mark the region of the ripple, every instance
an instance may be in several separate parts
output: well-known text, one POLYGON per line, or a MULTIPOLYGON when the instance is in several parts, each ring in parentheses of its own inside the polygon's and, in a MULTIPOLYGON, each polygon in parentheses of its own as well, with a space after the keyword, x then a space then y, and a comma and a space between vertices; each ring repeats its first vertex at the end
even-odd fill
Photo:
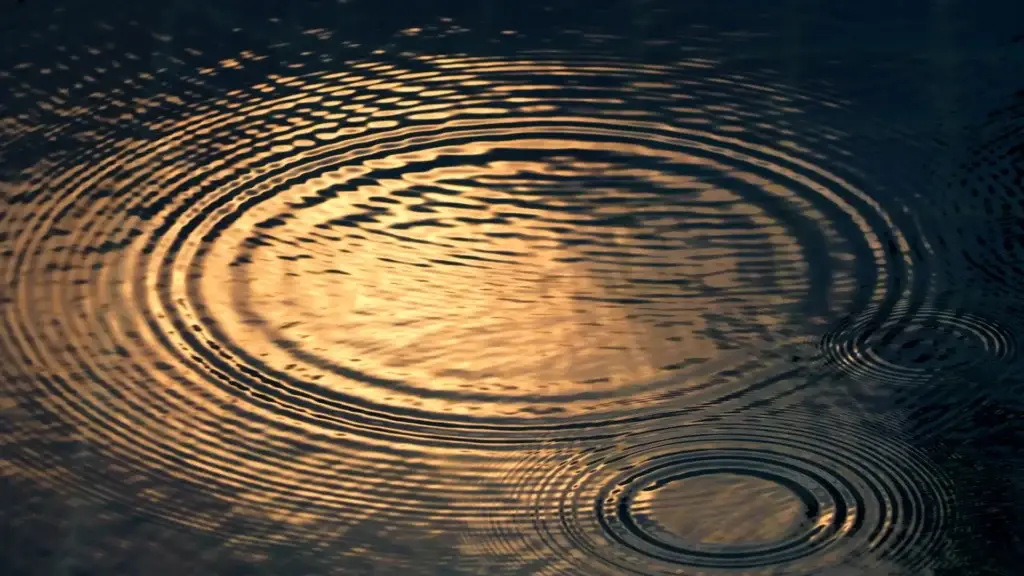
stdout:
MULTIPOLYGON (((844 164, 841 132, 807 124, 808 110, 843 107, 842 102, 789 89, 768 72, 740 73, 697 58, 654 67, 620 59, 537 53, 510 59, 389 53, 330 65, 332 70, 266 74, 222 94, 202 78, 255 65, 266 57, 243 53, 217 70, 176 68, 175 90, 165 93, 138 78, 97 97, 105 105, 84 110, 50 99, 51 122, 29 115, 3 123, 13 159, 0 182, 0 373, 8 465, 27 478, 98 505, 113 502, 256 549, 285 544, 312 551, 329 565, 418 573, 493 559, 467 553, 449 538, 482 524, 505 500, 486 465, 542 438, 597 441, 646 420, 783 398, 764 383, 799 369, 821 329, 874 303, 910 298, 899 279, 913 271, 900 231, 856 183, 862 179, 844 164), (68 465, 66 451, 90 450, 86 465, 68 465), (426 549, 437 564, 417 565, 426 549)), ((660 515, 621 538, 693 538, 660 515)))
POLYGON ((1017 346, 1015 336, 996 321, 966 312, 925 307, 921 307, 911 313, 906 306, 894 308, 890 316, 880 318, 876 309, 846 320, 822 338, 821 347, 825 357, 833 365, 846 373, 882 384, 919 385, 936 376, 949 376, 954 373, 965 374, 981 368, 991 374, 993 370, 1005 372, 1016 353, 1017 346))
MULTIPOLYGON (((77 365, 102 390, 118 390, 128 414, 155 401, 135 383, 158 381, 162 390, 180 387, 260 405, 281 417, 336 428, 357 422, 375 429, 458 435, 499 430, 524 432, 606 422, 656 411, 666 388, 699 387, 706 375, 699 367, 738 349, 757 349, 814 331, 867 305, 901 298, 899 277, 908 275, 904 242, 881 208, 860 191, 839 158, 839 134, 803 135, 794 128, 805 107, 831 105, 754 76, 715 70, 713 62, 695 60, 660 66, 541 53, 517 59, 409 55, 389 61, 350 61, 345 71, 271 77, 245 90, 160 113, 141 137, 108 130, 77 157, 29 170, 8 199, 19 220, 7 241, 16 255, 5 273, 15 304, 5 307, 9 346, 57 372, 77 365)), ((114 418, 112 404, 66 406, 85 420, 114 418)), ((84 393, 64 388, 50 392, 67 399, 84 393)))
POLYGON ((517 510, 529 511, 495 519, 478 546, 524 564, 534 558, 533 571, 541 574, 837 574, 854 567, 870 573, 922 574, 938 559, 946 544, 943 530, 952 523, 950 484, 922 453, 899 441, 897 431, 830 419, 824 415, 789 411, 772 416, 727 416, 632 434, 613 446, 543 449, 515 465, 506 476, 517 510))

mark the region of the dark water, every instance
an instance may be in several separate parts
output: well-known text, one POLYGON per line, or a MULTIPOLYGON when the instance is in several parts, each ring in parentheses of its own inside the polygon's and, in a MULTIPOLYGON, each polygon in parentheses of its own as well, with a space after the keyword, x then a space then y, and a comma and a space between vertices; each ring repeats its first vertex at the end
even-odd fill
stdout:
POLYGON ((462 3, 276 2, 36 2, 5 4, 0 21, 0 574, 925 575, 1016 574, 1024 553, 1024 95, 1024 5, 959 0, 863 2, 789 1, 462 3))

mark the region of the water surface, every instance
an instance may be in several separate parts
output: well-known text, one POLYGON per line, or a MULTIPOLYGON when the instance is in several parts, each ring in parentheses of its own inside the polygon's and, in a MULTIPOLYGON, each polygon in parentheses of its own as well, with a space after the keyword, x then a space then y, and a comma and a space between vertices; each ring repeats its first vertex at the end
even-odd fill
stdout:
POLYGON ((0 392, 5 574, 744 574, 831 575, 1007 574, 1019 559, 1021 331, 1024 203, 1019 69, 1024 59, 1009 3, 980 7, 952 1, 851 8, 806 1, 770 9, 744 1, 673 6, 635 1, 600 10, 583 4, 392 6, 344 3, 135 6, 31 3, 6 8, 0 127, 0 392))

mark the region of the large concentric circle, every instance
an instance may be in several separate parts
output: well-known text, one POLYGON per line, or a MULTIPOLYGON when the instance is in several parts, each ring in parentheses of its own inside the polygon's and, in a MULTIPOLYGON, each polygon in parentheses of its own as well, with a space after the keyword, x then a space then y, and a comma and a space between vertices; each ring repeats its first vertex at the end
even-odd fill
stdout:
MULTIPOLYGON (((774 398, 766 381, 799 367, 789 353, 836 319, 906 295, 892 279, 912 270, 900 232, 843 162, 842 134, 809 121, 808 110, 843 103, 790 90, 767 73, 735 73, 700 60, 645 67, 628 61, 541 54, 510 60, 408 55, 348 62, 332 71, 274 75, 216 97, 152 92, 137 102, 128 82, 95 125, 83 118, 64 127, 66 151, 30 165, 3 183, 3 289, 0 296, 1 369, 17 455, 10 460, 32 480, 85 494, 95 502, 116 500, 210 532, 241 533, 248 544, 358 542, 335 553, 352 563, 384 533, 461 534, 506 496, 482 478, 484 463, 544 436, 561 442, 614 436, 627 424, 774 398), (70 442, 96 448, 97 470, 67 470, 53 454, 70 442)), ((407 562, 404 552, 376 550, 381 564, 407 562)), ((47 132, 18 122, 23 143, 47 132)), ((686 534, 637 525, 661 539, 686 534)), ((229 63, 245 68, 252 55, 229 63)))
POLYGON ((899 431, 790 411, 771 416, 731 416, 642 432, 622 440, 618 445, 589 447, 576 450, 540 450, 514 467, 506 477, 519 497, 512 506, 528 505, 529 514, 496 517, 478 547, 513 558, 549 558, 550 574, 832 574, 846 569, 921 574, 941 558, 951 520, 950 484, 924 454, 897 440, 899 431))
MULTIPOLYGON (((290 212, 301 202, 292 191, 273 190, 248 210, 241 206, 221 219, 184 224, 183 255, 166 263, 160 278, 174 286, 172 268, 191 249, 193 255, 181 269, 210 271, 190 279, 181 274, 182 291, 190 295, 192 318, 183 318, 169 302, 163 303, 184 327, 194 323, 264 376, 327 401, 350 400, 459 416, 515 417, 522 414, 606 411, 613 400, 638 394, 685 350, 690 362, 714 358, 718 346, 701 311, 713 308, 739 331, 755 329, 739 324, 757 299, 756 286, 776 275, 797 278, 803 265, 786 257, 794 248, 770 232, 784 216, 741 203, 741 196, 724 188, 695 189, 687 201, 696 214, 681 212, 642 224, 625 222, 645 217, 609 206, 607 216, 575 215, 596 199, 565 196, 565 215, 536 216, 529 197, 573 192, 572 186, 586 186, 594 169, 642 192, 660 186, 667 169, 648 175, 631 167, 639 158, 679 169, 680 186, 685 186, 685 171, 711 169, 725 176, 736 169, 710 155, 677 152, 711 146, 649 125, 642 141, 608 123, 578 119, 514 121, 507 135, 492 118, 480 132, 470 122, 425 130, 426 151, 415 149, 416 131, 373 135, 373 147, 389 148, 387 142, 401 143, 403 153, 386 152, 383 159, 406 182, 359 186, 358 180, 378 158, 330 158, 344 167, 317 175, 322 185, 346 190, 311 223, 290 212), (761 222, 767 246, 742 248, 765 263, 761 269, 744 270, 743 257, 717 246, 701 223, 708 220, 761 222), (457 197, 456 206, 429 209, 430 218, 364 210, 373 197, 404 191, 429 206, 432 198, 457 197), (279 234, 287 238, 333 238, 291 260, 277 250, 261 249, 279 234), (616 219, 629 225, 664 229, 640 243, 600 220, 616 219), (660 298, 625 275, 644 270, 642 278, 680 286, 660 298), (500 224, 515 219, 531 221, 520 233, 501 233, 500 224), (204 239, 206 227, 226 230, 210 248, 191 238, 204 239), (487 166, 467 173, 464 155, 487 157, 487 166), (479 199, 462 189, 475 180, 488 182, 479 199), (360 219, 371 244, 345 229, 360 219), (657 326, 665 316, 689 325, 683 330, 657 326), (228 238, 232 230, 257 230, 273 225, 266 233, 228 238), (692 246, 685 254, 657 254, 673 245, 692 246), (488 216, 475 216, 490 200, 500 207, 488 216), (501 353, 519 339, 525 355, 501 353), (511 193, 524 178, 535 190, 511 193), (297 362, 309 372, 300 379, 292 378, 297 362), (292 298, 282 298, 282 288, 292 285, 292 298), (230 316, 211 313, 226 308, 237 312, 230 316), (563 155, 586 140, 586 149, 563 155), (374 235, 375 222, 390 229, 374 235), (594 239, 581 240, 589 226, 594 239), (677 337, 671 349, 664 341, 677 337)), ((803 294, 777 294, 779 318, 764 308, 761 321, 785 323, 803 294)), ((747 339, 748 334, 725 334, 721 338, 747 339)))
POLYGON ((18 295, 9 317, 12 343, 52 342, 37 358, 62 370, 66 353, 142 404, 151 402, 136 385, 116 386, 132 371, 152 379, 208 386, 287 418, 334 427, 355 424, 433 434, 543 430, 621 420, 660 409, 656 397, 704 386, 702 366, 743 350, 760 350, 805 334, 875 302, 905 297, 890 277, 912 270, 901 251, 904 241, 881 207, 860 190, 841 160, 840 135, 826 130, 804 135, 795 128, 806 107, 837 104, 790 92, 753 75, 719 72, 702 60, 655 67, 546 54, 513 61, 412 55, 403 64, 351 61, 345 71, 282 77, 162 116, 149 138, 117 140, 116 133, 58 167, 41 167, 24 186, 61 190, 46 206, 33 206, 12 239, 18 256, 7 274, 18 295), (42 338, 38 319, 55 313, 60 331, 42 338), (110 366, 99 366, 102 348, 119 351, 110 366))

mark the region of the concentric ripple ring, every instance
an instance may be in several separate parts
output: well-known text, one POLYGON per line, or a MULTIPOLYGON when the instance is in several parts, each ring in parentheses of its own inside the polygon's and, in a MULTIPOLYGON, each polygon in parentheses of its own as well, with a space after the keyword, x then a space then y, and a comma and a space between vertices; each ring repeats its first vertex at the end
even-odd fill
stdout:
POLYGON ((542 574, 824 574, 847 568, 888 566, 898 573, 921 574, 941 556, 952 520, 951 484, 923 453, 897 440, 898 432, 851 422, 822 421, 821 415, 791 413, 758 417, 731 416, 638 433, 613 446, 542 450, 513 467, 505 479, 519 497, 510 505, 519 510, 525 505, 529 512, 494 518, 479 547, 510 558, 547 559, 542 574))
MULTIPOLYGON (((736 71, 706 59, 660 65, 543 52, 509 59, 402 53, 234 76, 267 56, 243 53, 216 68, 173 67, 165 84, 149 68, 113 87, 111 78, 131 68, 110 68, 103 84, 85 86, 92 107, 57 93, 34 113, 2 124, 4 146, 40 146, 0 180, 0 374, 5 421, 5 467, 93 503, 112 503, 263 549, 282 543, 320 551, 346 568, 372 558, 374 570, 405 574, 431 546, 443 559, 472 557, 473 538, 463 554, 452 554, 445 538, 485 524, 508 496, 486 467, 543 436, 563 447, 607 438, 688 412, 778 399, 767 381, 795 369, 788 347, 871 305, 916 299, 899 288, 916 273, 901 232, 864 190, 872 184, 848 165, 843 132, 810 119, 820 107, 844 113, 842 100, 789 87, 774 72, 736 71), (83 452, 80 465, 62 459, 68 451, 83 452), (221 74, 231 81, 203 84, 202 78, 221 74), (395 534, 416 538, 394 550, 395 534)), ((588 528, 641 564, 613 560, 601 566, 697 567, 827 564, 821 555, 898 548, 919 541, 918 517, 937 506, 896 477, 876 479, 857 464, 815 463, 816 449, 788 452, 773 430, 763 450, 733 434, 720 453, 702 453, 713 433, 689 428, 668 429, 659 464, 585 481, 588 528), (665 490, 693 495, 709 483, 756 491, 780 486, 780 530, 748 529, 740 541, 714 535, 714 526, 680 527, 662 513, 665 490), (845 505, 873 529, 851 532, 826 516, 845 505), (880 525, 884 497, 912 521, 880 525), (673 435, 695 431, 695 445, 673 435)), ((538 525, 510 527, 556 574, 575 551, 549 514, 538 525)), ((625 454, 660 453, 653 438, 630 436, 625 454)), ((564 468, 554 465, 539 487, 558 482, 564 468)), ((534 485, 517 483, 513 496, 531 498, 534 485)), ((482 546, 508 549, 508 540, 490 539, 482 546)))
POLYGON ((95 145, 58 165, 39 165, 7 197, 21 227, 7 238, 16 256, 5 275, 14 303, 4 308, 9 346, 67 381, 69 366, 125 403, 70 401, 88 389, 51 382, 53 396, 80 422, 119 422, 161 402, 143 380, 231 398, 287 420, 334 430, 356 425, 387 433, 468 436, 597 425, 660 411, 666 389, 699 391, 713 371, 700 367, 773 346, 876 302, 896 299, 886 278, 909 265, 900 254, 901 238, 882 209, 856 187, 838 162, 822 168, 823 156, 842 136, 826 132, 813 154, 790 126, 803 107, 830 103, 696 61, 656 67, 538 55, 518 61, 417 56, 402 65, 351 61, 350 71, 267 78, 267 83, 158 116, 143 137, 98 129, 95 145), (44 207, 33 205, 41 188, 63 191, 44 207))
POLYGON ((879 321, 876 308, 844 321, 822 338, 821 346, 827 361, 837 368, 861 379, 883 384, 910 385, 920 384, 935 376, 958 374, 965 375, 970 369, 982 367, 986 370, 1006 371, 1016 353, 1017 346, 1014 334, 993 320, 965 312, 924 307, 909 315, 901 305, 895 309, 891 317, 879 321))

